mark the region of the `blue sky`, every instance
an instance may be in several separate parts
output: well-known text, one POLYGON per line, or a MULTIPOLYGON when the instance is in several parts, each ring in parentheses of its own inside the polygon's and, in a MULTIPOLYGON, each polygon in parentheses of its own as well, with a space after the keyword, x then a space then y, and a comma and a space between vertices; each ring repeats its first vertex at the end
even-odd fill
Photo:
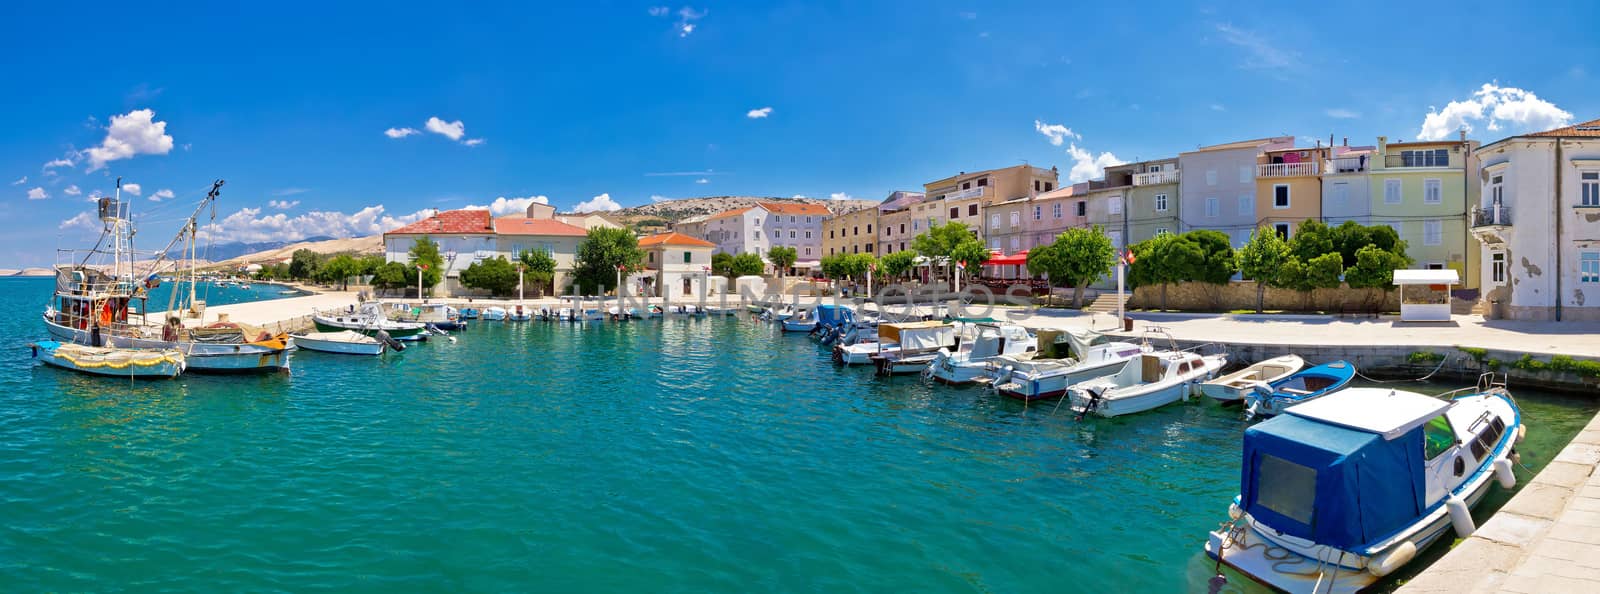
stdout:
POLYGON ((562 209, 707 195, 848 196, 873 199, 954 173, 1027 162, 1086 175, 1108 162, 1167 157, 1199 145, 1280 134, 1370 144, 1376 135, 1415 140, 1433 109, 1435 132, 1470 124, 1474 138, 1487 140, 1557 121, 1600 118, 1600 9, 1592 2, 1551 2, 1527 9, 1501 3, 1282 4, 1100 4, 935 2, 635 3, 388 3, 377 9, 282 2, 221 9, 200 3, 12 6, 0 29, 11 131, 0 139, 0 191, 0 217, 16 223, 0 240, 0 267, 50 265, 53 246, 93 241, 93 227, 74 223, 94 192, 111 193, 116 175, 140 186, 141 246, 164 243, 214 178, 227 178, 214 229, 218 241, 280 239, 368 232, 411 219, 424 209, 500 204, 502 211, 541 195, 562 209))

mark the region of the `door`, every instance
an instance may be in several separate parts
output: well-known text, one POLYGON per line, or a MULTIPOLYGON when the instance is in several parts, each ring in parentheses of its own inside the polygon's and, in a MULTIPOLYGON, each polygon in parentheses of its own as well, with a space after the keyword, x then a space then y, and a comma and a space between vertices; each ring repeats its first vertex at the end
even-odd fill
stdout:
POLYGON ((692 283, 692 279, 688 277, 682 278, 682 295, 685 297, 689 297, 693 296, 692 283))

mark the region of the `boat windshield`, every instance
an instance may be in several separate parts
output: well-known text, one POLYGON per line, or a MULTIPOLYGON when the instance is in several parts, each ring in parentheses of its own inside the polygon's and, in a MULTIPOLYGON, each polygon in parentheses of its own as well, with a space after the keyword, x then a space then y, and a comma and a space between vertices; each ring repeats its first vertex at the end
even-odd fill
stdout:
POLYGON ((1426 460, 1432 460, 1446 452, 1456 444, 1455 433, 1446 415, 1440 414, 1431 420, 1424 426, 1425 448, 1425 456, 1426 460))
POLYGON ((1262 454, 1257 476, 1258 491, 1257 503, 1279 514, 1304 524, 1311 525, 1315 506, 1317 473, 1315 469, 1268 454, 1262 454))

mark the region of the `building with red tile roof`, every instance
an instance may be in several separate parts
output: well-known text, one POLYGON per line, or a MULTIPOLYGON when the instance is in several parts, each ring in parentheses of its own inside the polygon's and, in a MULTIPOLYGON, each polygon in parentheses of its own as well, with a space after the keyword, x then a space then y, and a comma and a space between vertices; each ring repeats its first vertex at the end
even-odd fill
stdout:
POLYGON ((715 248, 716 244, 680 233, 674 232, 668 232, 646 237, 639 240, 638 245, 642 248, 652 248, 658 246, 674 246, 715 248))
POLYGON ((384 235, 418 235, 494 233, 490 211, 474 209, 461 209, 463 210, 437 211, 433 215, 408 225, 389 231, 384 235))
POLYGON ((644 276, 641 281, 647 295, 665 298, 670 301, 682 302, 699 300, 720 290, 721 286, 710 280, 711 257, 717 245, 711 242, 674 232, 668 232, 643 238, 639 242, 640 248, 645 251, 648 276, 644 276))

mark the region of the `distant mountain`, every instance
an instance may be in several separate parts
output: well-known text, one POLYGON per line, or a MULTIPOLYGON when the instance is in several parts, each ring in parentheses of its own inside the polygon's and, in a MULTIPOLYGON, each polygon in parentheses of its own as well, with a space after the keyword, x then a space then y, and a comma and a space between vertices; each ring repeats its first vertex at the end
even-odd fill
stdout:
POLYGON ((350 253, 362 255, 375 254, 383 254, 383 243, 381 234, 364 237, 339 239, 323 238, 293 243, 280 243, 275 247, 233 257, 229 259, 216 261, 214 266, 225 267, 237 267, 255 263, 270 263, 287 260, 299 249, 308 249, 317 253, 326 255, 342 253, 350 253))
POLYGON ((811 198, 793 198, 746 196, 715 196, 667 200, 623 209, 605 214, 617 219, 631 223, 652 219, 661 219, 670 223, 696 216, 713 214, 729 210, 754 206, 759 202, 779 202, 817 204, 823 205, 836 214, 876 205, 877 201, 865 200, 838 200, 811 198))
MULTIPOLYGON (((241 256, 279 249, 295 242, 275 241, 254 243, 238 242, 215 244, 208 246, 197 246, 197 256, 216 262, 237 258, 241 256)), ((319 237, 307 238, 302 242, 316 242, 330 240, 334 237, 319 237)), ((169 256, 177 258, 187 254, 173 253, 169 256)))

